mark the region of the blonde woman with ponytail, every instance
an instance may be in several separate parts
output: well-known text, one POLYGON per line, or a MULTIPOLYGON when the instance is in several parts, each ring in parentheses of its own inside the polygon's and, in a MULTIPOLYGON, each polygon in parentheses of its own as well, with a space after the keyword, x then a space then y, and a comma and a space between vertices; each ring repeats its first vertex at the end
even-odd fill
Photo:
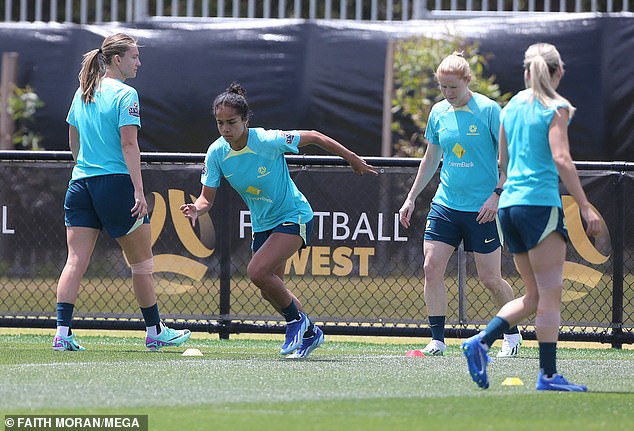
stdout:
POLYGON ((106 37, 100 47, 84 54, 79 75, 80 85, 75 94, 67 118, 69 129, 69 145, 75 162, 64 203, 68 253, 67 261, 59 279, 57 289, 57 329, 53 342, 53 351, 75 351, 86 350, 77 341, 71 329, 72 317, 82 278, 86 271, 100 231, 104 229, 118 242, 131 269, 133 289, 147 328, 146 347, 152 351, 167 346, 178 346, 189 338, 190 330, 174 330, 165 326, 160 319, 153 279, 153 260, 148 210, 142 181, 137 134, 141 124, 139 99, 136 90, 124 82, 128 79, 134 78, 141 64, 136 40, 125 34, 120 33, 106 37))
POLYGON ((524 76, 526 88, 514 96, 500 113, 500 164, 507 177, 499 203, 499 216, 506 244, 513 255, 516 267, 526 287, 526 294, 506 304, 482 332, 464 341, 463 347, 472 379, 485 390, 489 385, 486 369, 488 358, 487 351, 493 340, 510 325, 514 325, 534 314, 536 333, 539 345, 539 372, 536 384, 537 390, 586 392, 588 387, 568 382, 556 369, 556 352, 560 321, 560 310, 563 281, 563 271, 568 235, 564 221, 559 186, 559 178, 577 203, 587 226, 586 233, 592 237, 600 231, 600 219, 593 210, 583 190, 570 154, 567 128, 576 108, 556 91, 564 74, 564 65, 555 46, 545 43, 530 45, 525 54, 524 63, 524 76))

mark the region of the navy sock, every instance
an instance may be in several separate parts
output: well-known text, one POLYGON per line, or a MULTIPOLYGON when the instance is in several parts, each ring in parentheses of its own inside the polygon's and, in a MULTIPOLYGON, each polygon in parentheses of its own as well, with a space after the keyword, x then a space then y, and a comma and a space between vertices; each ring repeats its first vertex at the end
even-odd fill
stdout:
POLYGON ((446 316, 429 316, 428 319, 432 335, 432 339, 440 341, 444 343, 445 323, 446 316))
POLYGON ((556 364, 556 354, 557 344, 556 342, 546 343, 539 342, 539 361, 540 367, 543 371, 543 374, 549 377, 557 373, 556 364))
POLYGON ((57 302, 56 306, 57 316, 57 326, 64 326, 69 327, 69 331, 68 335, 71 335, 70 327, 71 325, 74 308, 74 304, 61 302, 57 302))
POLYGON ((295 320, 299 320, 300 318, 299 312, 293 300, 292 299, 290 305, 282 309, 281 312, 287 322, 289 322, 295 320))
POLYGON ((490 347, 494 343, 496 339, 500 338, 504 332, 508 330, 510 326, 508 322, 504 319, 500 317, 496 316, 489 323, 483 332, 481 342, 485 344, 490 347))
POLYGON ((140 307, 146 326, 146 327, 157 326, 157 334, 159 330, 158 326, 160 322, 160 316, 157 303, 152 306, 148 307, 144 308, 145 307, 140 307))

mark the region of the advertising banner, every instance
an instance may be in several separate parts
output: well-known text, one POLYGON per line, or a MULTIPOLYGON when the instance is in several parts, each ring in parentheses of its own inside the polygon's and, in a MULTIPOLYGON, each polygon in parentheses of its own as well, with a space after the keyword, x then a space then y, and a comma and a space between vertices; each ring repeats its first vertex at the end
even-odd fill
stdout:
MULTIPOLYGON (((290 289, 299 295, 312 316, 327 322, 352 322, 376 325, 426 325, 423 295, 422 236, 426 216, 438 179, 434 178, 419 198, 409 230, 399 224, 398 211, 416 174, 416 167, 383 167, 378 177, 356 177, 348 167, 291 165, 291 174, 315 211, 314 228, 309 247, 302 249, 287 262, 285 277, 290 289)), ((222 183, 213 208, 194 228, 178 209, 185 202, 193 202, 200 192, 200 164, 150 163, 143 168, 146 196, 150 204, 156 286, 162 311, 168 316, 194 320, 232 319, 258 321, 280 319, 245 275, 250 255, 251 225, 247 207, 228 184, 222 183)), ((56 282, 66 257, 63 200, 72 164, 65 162, 0 162, 0 316, 54 316, 56 282)), ((588 239, 575 201, 562 190, 562 200, 570 237, 564 276, 564 304, 561 318, 564 325, 611 328, 615 317, 623 327, 631 328, 634 320, 634 225, 631 220, 634 173, 606 170, 580 170, 581 180, 592 203, 605 222, 601 236, 588 239), (614 305, 622 305, 615 316, 614 305)), ((129 270, 117 244, 105 234, 101 235, 80 292, 75 314, 79 317, 140 318, 131 288, 129 270)), ((497 309, 476 275, 472 256, 454 252, 446 274, 449 302, 448 324, 461 326, 486 322, 497 309)), ((525 290, 509 254, 503 252, 503 274, 519 296, 525 290)))

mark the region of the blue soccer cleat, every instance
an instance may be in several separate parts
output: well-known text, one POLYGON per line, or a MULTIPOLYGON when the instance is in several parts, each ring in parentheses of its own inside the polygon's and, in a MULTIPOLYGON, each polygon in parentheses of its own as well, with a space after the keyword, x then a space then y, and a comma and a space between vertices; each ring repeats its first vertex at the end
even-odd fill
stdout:
POLYGON ((468 363, 468 368, 472 379, 481 389, 487 389, 489 385, 486 368, 491 359, 488 355, 484 347, 481 343, 481 335, 479 334, 469 338, 462 343, 462 349, 468 363))
POLYGON ((191 333, 188 329, 182 330, 174 330, 164 325, 161 321, 160 326, 161 331, 155 336, 146 335, 146 346, 149 350, 156 351, 164 347, 179 346, 185 342, 191 337, 191 333))
POLYGON ((305 333, 310 325, 310 322, 307 316, 303 312, 299 312, 300 319, 291 322, 287 322, 286 327, 285 341, 282 346, 279 354, 286 355, 295 351, 301 346, 304 333, 305 333))
POLYGON ((68 336, 55 335, 53 342, 52 347, 54 351, 82 351, 87 349, 78 344, 74 334, 72 334, 68 336))
POLYGON ((578 385, 570 383, 560 374, 555 374, 550 378, 546 377, 540 370, 536 385, 536 390, 562 391, 581 392, 587 392, 587 387, 583 385, 578 385))
POLYGON ((312 351, 319 347, 324 342, 325 338, 322 330, 318 326, 314 326, 314 335, 310 337, 304 338, 302 340, 301 346, 293 353, 286 358, 290 359, 304 359, 308 357, 312 351))

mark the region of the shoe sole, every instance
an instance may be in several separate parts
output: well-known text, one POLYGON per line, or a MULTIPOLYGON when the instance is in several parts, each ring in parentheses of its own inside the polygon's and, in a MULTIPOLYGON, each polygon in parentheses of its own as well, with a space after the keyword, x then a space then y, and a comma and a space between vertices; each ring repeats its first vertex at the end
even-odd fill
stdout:
POLYGON ((484 374, 477 370, 475 365, 475 361, 473 358, 477 354, 476 349, 467 343, 463 343, 462 348, 464 354, 467 360, 468 365, 468 369, 472 379, 480 388, 484 389, 488 389, 489 387, 488 377, 486 377, 486 363, 484 369, 484 374))
POLYGON ((499 354, 499 352, 496 356, 496 358, 514 358, 519 356, 519 352, 518 352, 514 354, 499 354))
POLYGON ((67 349, 63 347, 53 347, 52 350, 55 351, 81 351, 86 350, 85 348, 83 349, 80 348, 76 349, 67 349))
MULTIPOLYGON (((71 347, 72 348, 67 348, 64 344, 63 342, 59 344, 55 343, 51 346, 53 351, 80 351, 87 350, 78 344, 73 345, 73 344, 67 342, 67 345, 71 347)), ((57 339, 57 336, 56 338, 55 342, 57 339)))
POLYGON ((306 353, 302 356, 299 356, 296 351, 290 355, 286 356, 286 359, 305 359, 316 349, 322 345, 325 340, 325 337, 323 333, 322 333, 319 338, 315 341, 311 345, 310 347, 306 349, 306 353))
POLYGON ((444 352, 440 350, 429 351, 423 350, 422 351, 424 355, 425 353, 425 356, 444 356, 444 352))
POLYGON ((147 342, 145 347, 151 351, 157 351, 164 347, 177 347, 181 345, 189 339, 191 335, 191 331, 174 340, 171 340, 167 342, 162 342, 159 340, 154 340, 163 343, 157 346, 155 345, 148 345, 147 342))
POLYGON ((542 386, 538 382, 536 386, 536 390, 541 391, 548 391, 571 392, 587 392, 587 387, 582 385, 578 385, 567 383, 569 384, 563 384, 547 383, 542 386))

